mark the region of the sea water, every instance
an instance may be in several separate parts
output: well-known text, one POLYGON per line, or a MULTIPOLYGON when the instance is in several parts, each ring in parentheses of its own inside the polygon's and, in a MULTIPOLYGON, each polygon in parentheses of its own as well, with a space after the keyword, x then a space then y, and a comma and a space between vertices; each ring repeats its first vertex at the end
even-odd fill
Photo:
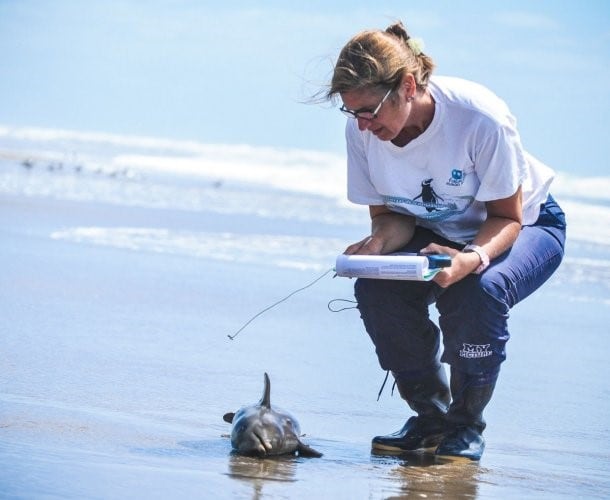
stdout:
POLYGON ((485 414, 487 449, 480 464, 444 464, 425 456, 375 456, 370 451, 371 436, 397 430, 412 413, 388 384, 378 402, 376 398, 384 376, 353 304, 353 280, 326 275, 345 246, 365 236, 369 227, 367 209, 345 203, 343 158, 325 153, 223 145, 61 130, 5 127, 0 130, 0 254, 3 267, 0 288, 0 497, 7 498, 516 498, 606 498, 610 493, 609 378, 610 254, 610 177, 576 179, 559 172, 552 191, 568 215, 568 241, 565 262, 543 288, 513 309, 510 320, 511 338, 496 393, 485 414), (265 370, 271 377, 271 401, 298 417, 307 443, 325 454, 321 459, 257 459, 232 455, 224 413, 260 400, 265 370), (273 303, 279 303, 256 318, 232 340, 228 339, 255 315, 273 303))

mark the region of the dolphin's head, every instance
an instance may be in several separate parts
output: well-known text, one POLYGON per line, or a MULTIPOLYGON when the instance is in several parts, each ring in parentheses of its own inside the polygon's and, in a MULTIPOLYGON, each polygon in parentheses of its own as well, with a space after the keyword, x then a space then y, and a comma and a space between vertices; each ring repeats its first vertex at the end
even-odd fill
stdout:
POLYGON ((271 408, 270 397, 270 382, 268 376, 265 372, 263 396, 258 404, 241 408, 234 414, 229 413, 224 416, 225 421, 232 422, 231 442, 234 449, 243 454, 251 454, 260 456, 275 455, 295 451, 299 444, 299 437, 300 431, 298 423, 290 414, 281 410, 275 410, 271 408))
POLYGON ((260 406, 242 408, 235 414, 231 436, 232 446, 241 453, 263 456, 285 453, 291 445, 295 450, 296 435, 294 431, 294 421, 288 416, 260 406))

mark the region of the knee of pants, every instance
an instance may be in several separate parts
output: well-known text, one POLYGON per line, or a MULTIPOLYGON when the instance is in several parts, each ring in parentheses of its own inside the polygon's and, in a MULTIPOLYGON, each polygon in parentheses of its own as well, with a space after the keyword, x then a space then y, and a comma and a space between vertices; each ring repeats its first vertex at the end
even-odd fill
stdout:
POLYGON ((499 280, 498 276, 491 274, 470 275, 446 290, 436 303, 440 314, 439 321, 443 334, 444 350, 442 360, 461 371, 473 374, 487 372, 497 368, 506 358, 505 345, 509 338, 507 323, 510 308, 507 299, 506 285, 499 280))
POLYGON ((423 369, 436 362, 439 345, 439 331, 429 318, 428 307, 426 300, 426 287, 420 287, 421 283, 389 280, 358 279, 355 286, 355 294, 362 319, 367 332, 375 346, 380 365, 383 369, 395 371, 423 369))

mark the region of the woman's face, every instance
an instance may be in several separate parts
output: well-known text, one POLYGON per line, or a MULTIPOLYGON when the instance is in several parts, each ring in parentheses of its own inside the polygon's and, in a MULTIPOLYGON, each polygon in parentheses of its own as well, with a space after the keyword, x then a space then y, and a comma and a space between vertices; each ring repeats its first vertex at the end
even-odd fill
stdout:
MULTIPOLYGON (((409 114, 410 104, 400 95, 401 87, 397 90, 392 92, 382 105, 377 114, 376 118, 369 120, 360 117, 356 118, 360 131, 368 130, 381 140, 388 141, 396 138, 401 131, 406 125, 409 114)), ((363 90, 361 91, 352 91, 340 94, 346 109, 353 111, 358 112, 372 111, 376 109, 385 95, 377 92, 363 90)))

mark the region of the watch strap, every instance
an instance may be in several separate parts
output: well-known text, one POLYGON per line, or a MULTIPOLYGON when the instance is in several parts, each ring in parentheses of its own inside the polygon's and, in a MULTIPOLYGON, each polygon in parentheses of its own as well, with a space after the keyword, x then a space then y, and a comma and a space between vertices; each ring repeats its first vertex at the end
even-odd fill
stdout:
POLYGON ((461 251, 466 253, 473 252, 477 254, 481 260, 481 264, 472 272, 475 274, 479 274, 483 272, 490 264, 490 260, 489 256, 482 247, 472 244, 467 244, 461 251))

